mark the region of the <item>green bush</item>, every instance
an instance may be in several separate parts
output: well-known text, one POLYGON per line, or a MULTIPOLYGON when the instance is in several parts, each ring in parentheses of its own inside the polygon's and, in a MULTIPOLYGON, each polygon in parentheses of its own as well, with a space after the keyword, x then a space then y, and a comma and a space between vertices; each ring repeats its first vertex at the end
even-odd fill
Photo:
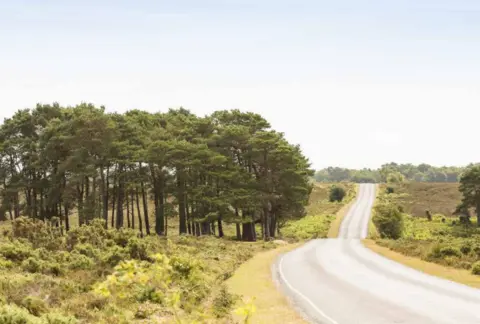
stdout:
POLYGON ((21 265, 21 267, 24 271, 32 273, 39 273, 43 272, 44 266, 42 260, 37 259, 33 257, 29 257, 29 258, 23 261, 21 265))
POLYGON ((48 308, 46 304, 42 299, 35 297, 31 296, 27 296, 22 300, 21 305, 23 307, 28 310, 31 314, 38 317, 39 316, 48 311, 48 308))
POLYGON ((461 245, 460 250, 464 255, 467 255, 471 253, 472 249, 471 243, 469 242, 465 242, 461 245))
POLYGON ((282 229, 282 237, 295 240, 303 240, 319 238, 325 238, 329 230, 331 222, 336 218, 332 215, 323 215, 309 216, 311 215, 301 218, 300 220, 288 222, 282 229))
POLYGON ((447 246, 440 249, 440 254, 445 257, 448 256, 452 256, 461 257, 462 255, 461 251, 457 248, 451 246, 447 246))
POLYGON ((234 295, 230 293, 225 285, 222 285, 220 289, 218 294, 214 298, 212 307, 213 307, 212 313, 218 318, 222 318, 231 313, 233 307, 238 299, 238 296, 234 295))
POLYGON ((346 192, 344 188, 340 186, 334 185, 330 187, 329 198, 330 202, 341 202, 344 198, 346 196, 346 192))
POLYGON ((144 260, 148 260, 148 246, 145 240, 140 239, 136 237, 131 237, 128 241, 127 245, 126 247, 129 253, 131 258, 135 259, 144 260))
POLYGON ((66 316, 58 313, 49 313, 42 316, 43 323, 48 324, 77 324, 78 320, 75 318, 70 316, 66 316))
POLYGON ((397 239, 401 237, 404 230, 404 222, 403 215, 400 211, 397 206, 389 203, 379 203, 374 208, 374 215, 372 220, 376 227, 381 237, 382 238, 386 238, 397 239))
POLYGON ((0 244, 0 253, 5 259, 10 260, 16 262, 20 262, 32 256, 33 256, 33 246, 29 245, 16 240, 16 241, 10 243, 6 243, 0 244))
POLYGON ((97 258, 100 253, 99 249, 95 248, 92 244, 88 243, 81 243, 83 244, 78 244, 74 247, 73 252, 77 252, 79 254, 86 256, 90 258, 97 258))
POLYGON ((70 260, 68 264, 68 268, 74 270, 84 269, 85 270, 92 268, 95 264, 94 260, 89 257, 85 255, 76 253, 72 253, 70 257, 70 260))
POLYGON ((8 260, 3 257, 0 257, 0 270, 7 269, 11 269, 14 265, 14 263, 12 261, 8 260))
POLYGON ((24 308, 19 307, 15 305, 4 305, 0 306, 0 323, 5 324, 43 324, 40 319, 32 315, 24 308))
POLYGON ((478 262, 474 263, 471 270, 472 274, 476 275, 480 275, 480 261, 476 261, 478 262))

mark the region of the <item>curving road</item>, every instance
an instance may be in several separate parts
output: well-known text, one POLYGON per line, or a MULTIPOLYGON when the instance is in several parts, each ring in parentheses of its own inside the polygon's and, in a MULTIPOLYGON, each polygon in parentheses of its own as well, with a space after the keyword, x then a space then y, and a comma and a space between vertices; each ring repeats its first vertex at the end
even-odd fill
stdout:
POLYGON ((340 324, 388 324, 392 323, 425 324, 480 324, 480 290, 431 276, 399 264, 381 256, 364 247, 360 240, 367 236, 368 223, 375 196, 375 184, 362 184, 357 198, 343 221, 338 239, 313 240, 299 248, 280 257, 274 265, 274 276, 281 288, 301 314, 311 323, 340 324))

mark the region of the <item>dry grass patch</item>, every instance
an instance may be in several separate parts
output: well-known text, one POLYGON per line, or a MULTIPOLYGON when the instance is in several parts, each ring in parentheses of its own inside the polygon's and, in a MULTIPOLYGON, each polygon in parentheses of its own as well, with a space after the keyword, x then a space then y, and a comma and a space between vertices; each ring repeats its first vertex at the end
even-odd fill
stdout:
MULTIPOLYGON (((403 207, 405 212, 416 217, 425 217, 425 211, 428 210, 433 214, 439 213, 447 216, 451 216, 457 205, 461 200, 462 196, 458 189, 459 183, 433 183, 409 182, 396 186, 395 187, 395 193, 400 194, 408 194, 405 196, 399 197, 398 202, 403 207)), ((379 189, 384 190, 387 185, 382 184, 379 189)))
MULTIPOLYGON (((249 302, 251 298, 256 297, 254 303, 256 310, 253 314, 251 323, 260 324, 282 323, 283 324, 306 324, 305 320, 291 307, 287 299, 277 288, 272 278, 271 266, 279 255, 299 247, 303 243, 296 243, 283 246, 270 251, 259 253, 239 267, 232 278, 227 281, 227 285, 231 293, 241 295, 243 302, 249 302)), ((237 322, 242 322, 243 318, 235 313, 234 318, 237 322)), ((241 303, 237 306, 242 306, 241 303)))
POLYGON ((387 248, 378 245, 372 240, 363 240, 363 244, 368 248, 377 253, 392 260, 410 267, 430 275, 453 281, 476 288, 480 288, 480 276, 473 275, 470 271, 467 270, 448 267, 418 259, 418 258, 406 256, 400 253, 398 253, 387 248))

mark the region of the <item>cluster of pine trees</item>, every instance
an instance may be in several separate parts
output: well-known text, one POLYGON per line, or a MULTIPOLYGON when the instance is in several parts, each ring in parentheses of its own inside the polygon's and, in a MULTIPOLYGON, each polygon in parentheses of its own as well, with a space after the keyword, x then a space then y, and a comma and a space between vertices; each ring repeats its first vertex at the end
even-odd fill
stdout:
POLYGON ((137 228, 142 236, 154 230, 159 235, 167 235, 167 220, 178 215, 179 232, 197 235, 217 233, 223 237, 223 222, 236 223, 237 238, 247 241, 256 241, 255 224, 261 224, 263 239, 275 237, 279 227, 289 218, 303 216, 311 189, 309 179, 313 174, 308 161, 303 155, 299 147, 288 143, 282 134, 271 129, 269 123, 259 115, 236 110, 215 112, 209 116, 199 117, 182 108, 156 113, 134 110, 123 113, 107 113, 104 107, 96 107, 91 104, 83 104, 73 107, 63 107, 56 103, 51 105, 38 105, 33 109, 19 110, 0 126, 0 167, 1 195, 0 218, 13 219, 24 216, 45 220, 55 220, 68 231, 73 225, 73 218, 80 225, 89 223, 94 218, 103 218, 107 226, 137 228), (156 224, 150 224, 150 219, 154 219, 156 224))

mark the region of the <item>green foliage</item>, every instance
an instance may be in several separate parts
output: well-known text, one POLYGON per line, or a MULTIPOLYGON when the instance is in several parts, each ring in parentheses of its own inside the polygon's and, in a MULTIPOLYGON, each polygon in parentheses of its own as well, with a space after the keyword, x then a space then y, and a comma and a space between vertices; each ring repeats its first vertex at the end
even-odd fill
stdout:
POLYGON ((381 238, 386 238, 397 239, 401 237, 404 230, 404 225, 403 214, 399 211, 398 207, 390 203, 380 203, 375 205, 374 210, 374 214, 372 220, 376 227, 381 238))
POLYGON ((293 221, 286 224, 282 231, 282 236, 289 239, 298 240, 303 240, 319 238, 326 238, 331 222, 335 219, 335 215, 316 215, 318 216, 309 215, 297 221, 293 221))
POLYGON ((21 305, 22 306, 29 311, 32 315, 36 316, 40 316, 48 310, 46 303, 43 300, 36 297, 30 296, 28 296, 22 300, 21 305))
POLYGON ((358 170, 335 167, 330 167, 320 170, 315 173, 315 179, 319 182, 344 182, 367 183, 389 182, 392 183, 404 182, 405 180, 419 182, 458 182, 459 177, 465 169, 460 167, 436 167, 426 164, 415 165, 411 164, 398 164, 393 162, 382 165, 379 169, 364 169, 358 170))
POLYGON ((330 189, 329 198, 330 202, 341 202, 344 198, 346 196, 346 192, 344 188, 340 186, 333 185, 330 189))
POLYGON ((469 168, 463 173, 460 179, 460 185, 459 190, 463 195, 461 203, 457 211, 466 215, 463 216, 469 216, 468 208, 475 208, 477 216, 477 223, 480 227, 480 165, 476 165, 469 168))
POLYGON ((239 296, 233 295, 230 293, 225 285, 222 285, 218 293, 215 297, 213 301, 213 313, 216 318, 224 318, 230 314, 236 302, 239 298, 239 296))
POLYGON ((30 314, 25 308, 21 308, 17 306, 13 305, 2 305, 0 308, 0 323, 5 324, 43 324, 40 319, 30 314))
POLYGON ((480 261, 476 261, 478 262, 474 263, 471 270, 472 274, 476 275, 480 275, 480 261))

